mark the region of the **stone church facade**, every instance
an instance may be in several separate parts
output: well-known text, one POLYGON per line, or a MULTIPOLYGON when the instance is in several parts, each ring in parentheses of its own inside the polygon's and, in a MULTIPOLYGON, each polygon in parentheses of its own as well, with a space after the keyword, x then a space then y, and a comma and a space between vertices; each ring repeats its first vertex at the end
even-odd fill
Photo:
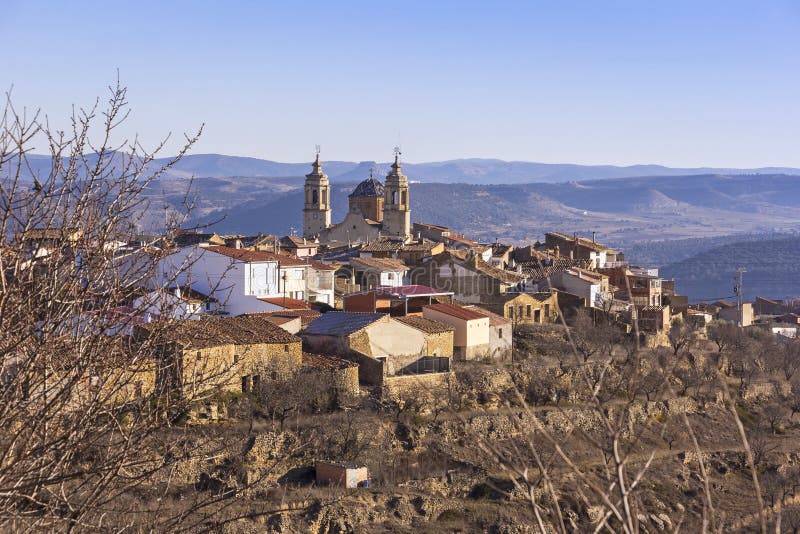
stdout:
POLYGON ((402 167, 397 154, 384 184, 372 176, 361 182, 349 196, 349 210, 343 221, 337 224, 331 224, 330 184, 317 155, 310 174, 305 176, 304 238, 317 240, 321 243, 344 242, 342 243, 370 242, 380 237, 391 237, 405 241, 411 237, 409 186, 408 178, 402 174, 402 167))

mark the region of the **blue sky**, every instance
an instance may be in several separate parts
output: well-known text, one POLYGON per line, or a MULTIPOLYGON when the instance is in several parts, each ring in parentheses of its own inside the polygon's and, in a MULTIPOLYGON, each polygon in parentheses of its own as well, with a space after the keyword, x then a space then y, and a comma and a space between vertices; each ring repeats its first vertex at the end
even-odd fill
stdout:
POLYGON ((241 155, 284 161, 310 161, 316 144, 321 144, 324 159, 386 161, 399 141, 407 160, 416 162, 471 157, 595 164, 657 163, 675 166, 800 166, 800 2, 760 0, 471 2, 467 1, 99 2, 38 2, 34 0, 4 0, 0 6, 0 46, 3 50, 0 89, 12 87, 15 104, 41 108, 59 125, 74 104, 89 105, 120 73, 134 111, 125 129, 153 145, 168 131, 177 136, 205 122, 207 130, 193 152, 241 155))

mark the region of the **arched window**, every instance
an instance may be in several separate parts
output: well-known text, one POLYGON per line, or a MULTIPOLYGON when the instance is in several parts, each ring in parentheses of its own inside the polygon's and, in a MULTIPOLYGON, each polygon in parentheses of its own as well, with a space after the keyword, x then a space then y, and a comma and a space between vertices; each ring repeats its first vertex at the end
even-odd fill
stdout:
POLYGON ((317 203, 318 205, 318 192, 316 189, 312 191, 312 204, 316 205, 317 203))
POLYGON ((402 205, 406 205, 407 203, 407 193, 406 191, 402 191, 401 196, 401 203, 402 205))
POLYGON ((392 191, 391 194, 391 204, 395 205, 396 203, 397 205, 397 191, 392 191))

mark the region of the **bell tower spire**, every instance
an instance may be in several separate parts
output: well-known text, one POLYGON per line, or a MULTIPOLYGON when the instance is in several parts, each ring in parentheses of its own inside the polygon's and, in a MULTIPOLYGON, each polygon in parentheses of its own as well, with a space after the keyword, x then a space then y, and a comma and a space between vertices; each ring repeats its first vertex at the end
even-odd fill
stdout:
POLYGON ((383 234, 398 237, 407 238, 411 236, 410 215, 409 183, 406 176, 402 174, 402 165, 400 161, 401 152, 398 146, 394 148, 395 160, 386 178, 384 188, 385 194, 383 224, 383 234))
POLYGON ((323 172, 320 160, 320 146, 316 145, 316 158, 312 165, 312 172, 306 176, 304 187, 305 199, 303 213, 304 224, 303 229, 303 237, 310 239, 316 238, 324 230, 331 226, 330 187, 327 175, 323 172))

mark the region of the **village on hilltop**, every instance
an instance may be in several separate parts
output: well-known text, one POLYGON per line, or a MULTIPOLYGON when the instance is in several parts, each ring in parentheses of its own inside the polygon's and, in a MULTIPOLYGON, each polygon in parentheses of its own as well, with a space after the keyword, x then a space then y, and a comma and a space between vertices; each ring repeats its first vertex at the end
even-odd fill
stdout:
MULTIPOLYGON (((669 332, 678 325, 702 336, 711 321, 726 321, 743 328, 764 328, 787 338, 795 337, 800 323, 800 311, 791 303, 759 298, 755 303, 722 301, 690 306, 688 296, 679 294, 674 280, 661 279, 657 269, 627 264, 623 253, 576 233, 546 232, 544 240, 518 247, 504 242, 480 243, 439 224, 411 221, 410 186, 398 154, 383 184, 371 174, 349 194, 349 211, 340 223, 331 222, 330 185, 318 156, 306 178, 303 235, 220 235, 195 229, 177 231, 167 235, 140 235, 105 245, 118 269, 130 272, 154 262, 156 277, 141 280, 130 303, 102 316, 102 332, 133 343, 146 343, 159 330, 157 360, 150 366, 137 366, 126 387, 114 394, 145 399, 171 390, 197 399, 211 391, 242 396, 288 374, 322 378, 339 394, 389 396, 410 387, 442 387, 460 361, 509 362, 518 357, 514 337, 522 326, 559 325, 580 313, 610 323, 645 347, 670 346, 669 332)), ((30 262, 46 273, 49 253, 73 249, 77 259, 84 244, 80 229, 30 229, 17 237, 29 252, 30 262)), ((205 400, 192 417, 207 420, 222 418, 223 406, 205 400)), ((91 309, 70 321, 77 328, 98 322, 91 309)), ((125 373, 125 365, 110 364, 107 373, 125 373)), ((318 468, 318 474, 337 467, 335 463, 318 468)))

